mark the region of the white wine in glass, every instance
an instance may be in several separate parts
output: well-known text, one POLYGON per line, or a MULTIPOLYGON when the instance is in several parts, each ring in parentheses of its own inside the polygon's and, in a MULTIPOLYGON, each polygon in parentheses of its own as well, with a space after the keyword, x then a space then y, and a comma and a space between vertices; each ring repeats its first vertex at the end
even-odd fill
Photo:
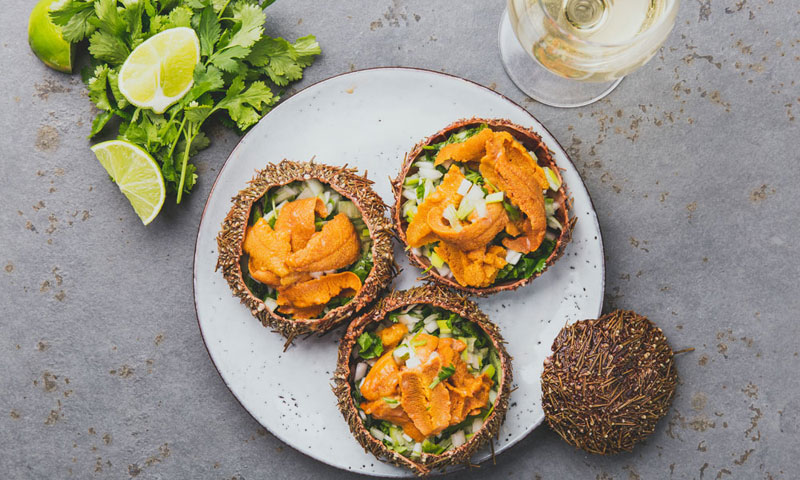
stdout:
POLYGON ((655 54, 667 37, 674 23, 679 0, 509 0, 500 33, 500 46, 504 65, 513 81, 527 94, 545 104, 565 107, 586 105, 605 96, 618 84, 622 77, 644 64, 655 54))

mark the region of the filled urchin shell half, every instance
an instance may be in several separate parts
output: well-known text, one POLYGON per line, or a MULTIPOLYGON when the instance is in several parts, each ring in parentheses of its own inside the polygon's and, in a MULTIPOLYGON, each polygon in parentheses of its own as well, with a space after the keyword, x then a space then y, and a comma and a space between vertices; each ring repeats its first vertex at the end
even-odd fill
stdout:
POLYGON ((385 296, 351 323, 339 346, 338 362, 334 377, 334 392, 338 399, 338 407, 357 441, 368 451, 381 459, 397 466, 408 468, 418 475, 426 476, 434 469, 443 470, 452 465, 470 465, 471 458, 478 449, 497 436, 508 409, 512 378, 511 358, 507 352, 499 330, 478 307, 475 303, 456 293, 439 285, 431 284, 403 291, 393 291, 385 296), (482 424, 464 444, 438 454, 423 452, 415 456, 404 455, 390 448, 370 431, 365 424, 366 418, 354 398, 355 382, 359 360, 359 337, 386 320, 389 314, 405 311, 413 307, 426 305, 457 314, 466 321, 478 326, 490 341, 498 360, 499 370, 493 373, 497 388, 493 403, 491 397, 487 406, 488 414, 482 424))
POLYGON ((572 199, 561 176, 561 172, 551 152, 539 134, 530 129, 513 123, 505 119, 470 118, 457 121, 415 145, 405 158, 398 175, 392 182, 394 197, 394 205, 392 209, 392 217, 399 240, 403 243, 410 262, 423 271, 422 278, 451 287, 469 294, 483 296, 501 291, 514 290, 531 282, 540 276, 562 256, 567 245, 570 241, 576 219, 571 213, 572 199), (541 167, 548 167, 556 178, 559 186, 556 191, 547 190, 547 196, 561 207, 553 214, 561 227, 560 232, 555 239, 555 245, 541 270, 526 278, 498 281, 486 287, 463 286, 453 278, 440 275, 437 268, 432 268, 430 259, 417 253, 409 247, 406 235, 408 223, 403 213, 403 194, 405 179, 414 172, 414 162, 426 153, 426 147, 444 141, 455 132, 480 126, 485 125, 494 131, 507 132, 533 154, 541 167))
POLYGON ((277 331, 290 341, 298 335, 313 333, 323 333, 348 320, 376 299, 386 287, 396 273, 391 240, 393 233, 390 220, 386 216, 386 205, 371 187, 373 182, 357 174, 356 169, 314 163, 284 160, 279 163, 271 163, 257 173, 247 186, 232 199, 233 205, 223 222, 217 240, 219 253, 217 267, 222 273, 233 293, 263 325, 277 331), (332 309, 321 318, 308 319, 292 318, 280 315, 267 306, 264 301, 253 294, 246 284, 242 266, 243 244, 253 205, 270 190, 298 181, 302 182, 315 179, 352 202, 360 212, 372 242, 371 248, 373 267, 355 296, 347 303, 332 309))

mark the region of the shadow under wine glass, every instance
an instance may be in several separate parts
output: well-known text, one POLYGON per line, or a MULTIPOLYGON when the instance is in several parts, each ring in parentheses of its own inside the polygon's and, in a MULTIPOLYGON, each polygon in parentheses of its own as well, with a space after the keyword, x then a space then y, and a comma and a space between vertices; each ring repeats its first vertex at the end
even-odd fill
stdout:
POLYGON ((499 29, 499 44, 503 65, 510 78, 524 93, 541 103, 557 107, 578 107, 592 103, 608 95, 621 81, 624 76, 642 66, 657 52, 668 36, 674 24, 680 0, 509 0, 499 29))

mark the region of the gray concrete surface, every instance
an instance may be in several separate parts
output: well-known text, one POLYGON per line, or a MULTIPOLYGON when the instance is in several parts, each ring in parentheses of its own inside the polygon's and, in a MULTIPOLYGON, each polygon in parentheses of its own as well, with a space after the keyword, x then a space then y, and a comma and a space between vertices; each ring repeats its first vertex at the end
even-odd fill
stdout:
MULTIPOLYGON (((451 478, 590 479, 796 479, 800 422, 798 335, 800 252, 798 247, 800 106, 800 4, 785 0, 684 0, 673 33, 659 55, 600 103, 574 110, 557 110, 529 101, 506 77, 497 54, 496 35, 503 2, 281 0, 268 9, 268 31, 290 37, 314 32, 325 52, 297 88, 344 71, 383 65, 418 66, 462 76, 504 93, 538 117, 567 148, 593 196, 606 242, 608 294, 604 309, 629 308, 648 315, 663 328, 674 348, 695 347, 677 359, 681 380, 673 408, 651 439, 630 454, 602 458, 575 451, 544 426, 497 459, 497 463, 451 478)), ((319 463, 281 443, 249 417, 225 387, 207 356, 195 319, 192 295, 192 253, 201 211, 216 173, 238 139, 220 126, 212 129, 213 146, 198 157, 201 181, 184 205, 169 203, 154 224, 145 229, 89 151, 86 138, 93 113, 78 77, 53 73, 37 61, 26 45, 26 23, 32 0, 4 0, 0 17, 0 185, 4 206, 0 213, 0 478, 95 478, 344 479, 352 476, 319 463)))

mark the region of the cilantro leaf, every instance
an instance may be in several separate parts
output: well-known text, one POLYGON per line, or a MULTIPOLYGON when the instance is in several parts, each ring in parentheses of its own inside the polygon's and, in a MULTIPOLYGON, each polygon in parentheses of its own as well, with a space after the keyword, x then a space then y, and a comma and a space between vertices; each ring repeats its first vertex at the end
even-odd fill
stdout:
POLYGON ((207 7, 202 12, 197 30, 201 48, 201 55, 207 57, 213 53, 214 47, 219 39, 221 34, 221 27, 218 19, 212 7, 207 7))
POLYGON ((299 65, 304 68, 310 65, 313 61, 314 57, 321 54, 321 49, 319 44, 316 40, 315 36, 311 35, 307 35, 296 40, 296 41, 293 45, 296 55, 296 60, 299 65))
POLYGON ((266 20, 266 16, 260 7, 256 5, 245 2, 244 3, 236 4, 233 9, 233 18, 238 28, 234 28, 235 32, 231 38, 228 46, 240 46, 246 48, 251 47, 254 43, 260 39, 263 32, 263 26, 266 20))
POLYGON ((94 74, 87 82, 88 93, 90 99, 98 109, 106 111, 112 110, 107 93, 108 77, 110 70, 107 65, 98 65, 95 69, 94 74))
POLYGON ((106 125, 113 117, 113 112, 102 112, 95 117, 92 123, 92 128, 90 133, 89 138, 92 138, 101 132, 106 125))
POLYGON ((256 123, 261 118, 261 114, 266 112, 267 107, 272 106, 273 96, 271 90, 261 81, 253 82, 247 90, 244 90, 244 80, 240 77, 236 77, 228 90, 225 98, 218 104, 219 108, 227 110, 231 119, 235 122, 240 129, 244 130, 256 123))
POLYGON ((452 363, 448 366, 442 367, 438 373, 437 378, 433 380, 429 387, 431 389, 435 388, 439 383, 445 380, 451 376, 455 373, 455 368, 452 363))
POLYGON ((184 6, 180 6, 171 11, 168 17, 168 23, 160 30, 165 30, 169 28, 182 27, 191 27, 191 20, 194 14, 194 13, 191 9, 184 6))
POLYGON ((129 48, 121 38, 113 35, 105 31, 98 30, 91 35, 89 43, 89 51, 91 55, 98 59, 113 65, 121 65, 130 53, 129 48))
POLYGON ((381 338, 376 334, 369 332, 364 332, 359 337, 357 341, 359 347, 359 354, 362 359, 371 359, 380 356, 383 352, 383 346, 381 338))
POLYGON ((112 36, 119 37, 127 30, 127 25, 120 15, 117 6, 117 0, 96 0, 94 5, 97 18, 96 23, 100 30, 112 36))
POLYGON ((54 24, 61 27, 62 35, 65 40, 72 43, 76 43, 82 40, 91 34, 96 29, 91 20, 96 20, 96 16, 93 1, 68 0, 58 8, 50 12, 50 17, 54 24))
POLYGON ((110 88, 112 92, 113 97, 117 105, 117 108, 121 110, 126 108, 130 104, 119 89, 118 81, 119 73, 115 70, 111 70, 108 74, 108 83, 110 88))
POLYGON ((210 58, 210 62, 221 70, 230 73, 235 73, 240 71, 243 69, 243 65, 239 60, 244 58, 251 52, 248 48, 237 46, 232 46, 216 53, 210 58))
POLYGON ((194 74, 194 84, 191 90, 185 99, 189 102, 194 101, 206 93, 220 91, 224 86, 224 82, 222 72, 213 65, 206 67, 201 63, 196 66, 194 74))

